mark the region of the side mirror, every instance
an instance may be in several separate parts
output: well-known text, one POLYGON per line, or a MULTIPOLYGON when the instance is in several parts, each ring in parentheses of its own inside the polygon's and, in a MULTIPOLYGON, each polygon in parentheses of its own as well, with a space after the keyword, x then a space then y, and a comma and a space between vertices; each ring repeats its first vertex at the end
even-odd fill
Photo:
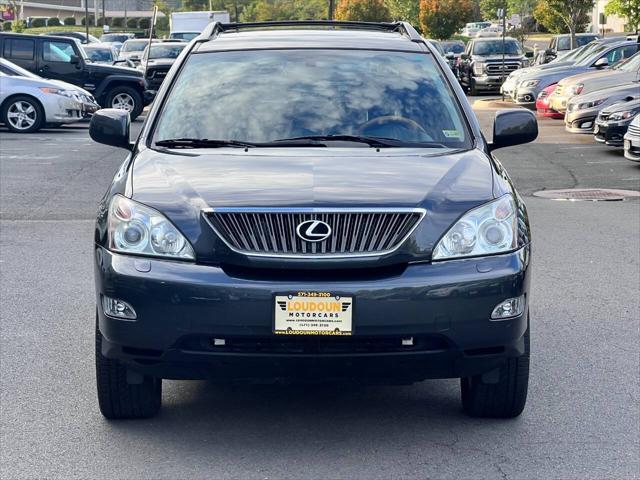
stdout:
POLYGON ((467 60, 471 57, 468 54, 464 53, 463 52, 460 56, 461 59, 463 60, 467 60))
POLYGON ((78 65, 80 64, 80 58, 76 55, 72 54, 70 57, 70 60, 69 60, 71 64, 78 65))
POLYGON ((545 55, 554 56, 555 56, 556 52, 552 49, 550 48, 545 50, 545 55))
POLYGON ((609 66, 609 62, 607 58, 605 57, 603 57, 599 59, 594 63, 594 67, 599 69, 604 68, 609 66))
POLYGON ((111 109, 101 109, 94 113, 90 122, 89 133, 91 138, 95 141, 103 144, 131 150, 130 133, 130 113, 123 110, 111 109))
POLYGON ((531 59, 534 57, 534 52, 532 51, 526 51, 525 53, 525 57, 531 59))
POLYGON ((500 148, 527 143, 536 139, 538 135, 538 125, 535 115, 532 111, 523 109, 500 110, 495 115, 493 127, 493 140, 489 147, 490 151, 500 148))
POLYGON ((450 60, 454 58, 455 57, 454 53, 450 51, 446 53, 445 57, 450 60))

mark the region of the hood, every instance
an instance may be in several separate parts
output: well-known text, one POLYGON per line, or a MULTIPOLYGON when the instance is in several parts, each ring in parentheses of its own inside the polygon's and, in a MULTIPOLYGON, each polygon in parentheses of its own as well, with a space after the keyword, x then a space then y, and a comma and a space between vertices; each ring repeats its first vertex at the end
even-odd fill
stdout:
POLYGON ((617 87, 595 91, 587 94, 574 96, 567 102, 567 114, 570 115, 579 112, 585 112, 591 110, 599 111, 608 106, 628 98, 629 100, 640 95, 638 87, 638 84, 626 84, 617 87), (587 104, 598 101, 596 106, 589 106, 585 107, 584 104, 587 104), (583 109, 578 110, 579 105, 583 105, 583 109))
POLYGON ((156 66, 171 66, 175 63, 176 59, 161 58, 159 59, 151 59, 147 62, 149 67, 156 66))
POLYGON ((520 78, 521 81, 537 79, 541 80, 540 85, 544 87, 570 76, 589 71, 589 67, 576 66, 573 65, 569 66, 563 66, 542 70, 528 74, 520 78))
POLYGON ((95 63, 88 63, 87 67, 91 72, 100 74, 117 75, 133 76, 142 77, 142 73, 136 69, 128 67, 120 66, 107 65, 95 63))
POLYGON ((65 89, 70 90, 78 91, 85 95, 86 95, 91 98, 92 94, 86 90, 76 85, 65 82, 58 80, 48 80, 48 82, 53 83, 65 89))
MULTIPOLYGON (((635 98, 640 96, 640 83, 636 82, 631 82, 625 84, 599 90, 584 94, 574 96, 569 100, 568 104, 577 104, 594 101, 600 99, 616 99, 620 100, 626 97, 635 98)), ((614 103, 606 101, 608 104, 614 103)))
POLYGON ((439 239, 455 220, 468 210, 493 198, 493 169, 486 154, 476 149, 455 153, 449 150, 382 149, 379 153, 369 148, 302 148, 242 150, 244 149, 183 150, 168 154, 145 148, 135 160, 131 179, 132 198, 164 213, 195 245, 210 229, 201 221, 202 209, 209 207, 320 207, 423 208, 428 212, 415 234, 420 237, 408 246, 422 254, 429 253, 439 239))
MULTIPOLYGON (((475 60, 476 58, 484 62, 501 62, 503 58, 502 55, 489 55, 489 56, 473 54, 472 56, 475 60)), ((512 61, 516 60, 519 61, 524 58, 524 54, 522 55, 505 55, 505 61, 512 61)))
POLYGON ((629 110, 633 110, 640 109, 640 99, 636 98, 637 99, 625 101, 623 100, 615 103, 602 110, 602 113, 610 114, 616 112, 621 112, 629 110))
MULTIPOLYGON (((607 70, 605 71, 600 71, 573 77, 571 78, 582 77, 574 83, 582 83, 584 86, 582 92, 586 93, 611 87, 623 85, 635 81, 637 78, 637 72, 629 72, 617 70, 607 70)), ((640 85, 636 84, 638 87, 640 92, 640 85)))

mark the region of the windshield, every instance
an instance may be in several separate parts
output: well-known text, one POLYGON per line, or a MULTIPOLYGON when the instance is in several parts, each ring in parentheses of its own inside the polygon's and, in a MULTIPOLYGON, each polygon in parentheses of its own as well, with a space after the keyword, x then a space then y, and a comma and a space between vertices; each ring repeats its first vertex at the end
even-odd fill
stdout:
POLYGON ((148 45, 148 40, 135 40, 133 41, 129 40, 124 43, 122 50, 126 52, 141 51, 148 45))
POLYGON ((453 42, 441 42, 442 48, 445 52, 452 52, 455 54, 459 54, 464 52, 464 45, 463 43, 453 42))
POLYGON ((420 142, 436 142, 452 148, 469 148, 471 144, 459 106, 431 54, 379 51, 313 50, 261 50, 194 54, 189 58, 166 100, 155 134, 155 141, 185 138, 232 140, 244 142, 268 142, 299 137, 337 135, 356 135, 392 139, 413 144, 420 142))
POLYGON ((114 60, 113 57, 112 52, 110 48, 101 48, 85 47, 85 50, 89 59, 93 62, 111 62, 114 60))
POLYGON ((474 43, 473 50, 473 54, 486 56, 489 55, 498 55, 503 53, 507 55, 522 55, 522 50, 519 43, 514 40, 506 40, 504 43, 504 51, 503 48, 503 40, 493 40, 491 41, 479 41, 474 43))
POLYGON ((118 42, 122 43, 131 38, 127 35, 115 34, 105 34, 100 37, 100 41, 103 42, 118 42))
POLYGON ((613 69, 622 71, 627 72, 632 72, 640 70, 640 53, 636 53, 636 54, 629 58, 612 67, 613 69))
POLYGON ((587 49, 591 48, 591 45, 587 44, 570 51, 567 53, 558 55, 558 57, 548 63, 554 63, 554 62, 558 63, 563 62, 572 62, 579 58, 587 49))
POLYGON ((189 41, 196 37, 201 33, 198 32, 175 32, 170 34, 170 38, 175 39, 177 39, 189 41))
MULTIPOLYGON (((576 45, 579 47, 587 44, 598 37, 595 35, 582 35, 580 36, 576 36, 576 45)), ((570 36, 565 37, 559 37, 557 45, 557 50, 570 50, 570 36)))
MULTIPOLYGON (((176 59, 187 44, 176 44, 152 45, 151 48, 149 58, 152 59, 176 59)), ((146 58, 148 50, 145 50, 145 57, 146 58)))
POLYGON ((596 60, 601 53, 609 49, 611 45, 605 44, 599 44, 596 47, 591 49, 580 57, 576 63, 577 65, 584 66, 589 66, 592 62, 596 60))

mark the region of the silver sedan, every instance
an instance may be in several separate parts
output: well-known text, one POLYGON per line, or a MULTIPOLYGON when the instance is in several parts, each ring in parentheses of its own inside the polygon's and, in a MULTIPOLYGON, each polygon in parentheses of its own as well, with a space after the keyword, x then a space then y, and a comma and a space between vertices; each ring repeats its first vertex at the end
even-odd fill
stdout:
POLYGON ((46 126, 56 126, 80 121, 83 117, 83 103, 76 89, 67 88, 59 83, 37 78, 10 76, 0 71, 0 121, 11 131, 21 133, 28 133, 37 131, 46 126))

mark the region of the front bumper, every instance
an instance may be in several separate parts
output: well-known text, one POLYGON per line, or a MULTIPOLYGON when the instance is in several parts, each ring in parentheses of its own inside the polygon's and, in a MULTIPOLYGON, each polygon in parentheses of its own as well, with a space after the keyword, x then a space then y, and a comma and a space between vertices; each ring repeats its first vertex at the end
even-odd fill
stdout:
POLYGON ((533 107, 535 105, 537 97, 540 91, 541 90, 529 88, 525 89, 518 88, 515 93, 515 101, 517 104, 529 107, 533 107))
POLYGON ((51 94, 46 96, 41 100, 46 114, 46 122, 51 123, 57 123, 68 124, 77 122, 82 119, 82 111, 83 107, 82 103, 73 98, 51 94))
POLYGON ((138 313, 135 322, 107 317, 98 307, 99 328, 104 338, 103 355, 121 360, 140 373, 173 379, 283 377, 378 377, 400 379, 404 381, 465 376, 487 372, 503 364, 507 358, 523 354, 523 334, 527 327, 527 314, 498 322, 489 320, 493 307, 506 299, 525 295, 528 304, 530 250, 528 246, 516 252, 496 256, 435 263, 412 264, 388 277, 367 279, 360 274, 351 278, 342 274, 320 280, 291 276, 284 270, 282 274, 260 279, 217 267, 120 255, 96 246, 95 253, 96 299, 103 295, 127 301, 138 313), (274 295, 300 291, 322 291, 354 296, 354 334, 350 338, 278 336, 273 335, 274 295), (213 338, 226 339, 225 347, 214 346, 213 338), (402 346, 402 339, 415 339, 413 346, 402 346))
POLYGON ((597 116, 599 111, 599 107, 594 109, 588 109, 570 112, 565 112, 565 130, 572 133, 593 133, 597 116))
POLYGON ((626 159, 637 162, 640 162, 640 135, 631 134, 628 132, 624 137, 624 155, 626 159))
POLYGON ((630 121, 622 124, 599 122, 597 120, 594 130, 594 139, 599 142, 611 146, 619 147, 623 146, 623 140, 624 136, 627 131, 630 121))
POLYGON ((482 90, 492 90, 490 91, 498 90, 498 92, 506 77, 502 76, 496 76, 484 75, 474 77, 474 82, 477 89, 482 90))

